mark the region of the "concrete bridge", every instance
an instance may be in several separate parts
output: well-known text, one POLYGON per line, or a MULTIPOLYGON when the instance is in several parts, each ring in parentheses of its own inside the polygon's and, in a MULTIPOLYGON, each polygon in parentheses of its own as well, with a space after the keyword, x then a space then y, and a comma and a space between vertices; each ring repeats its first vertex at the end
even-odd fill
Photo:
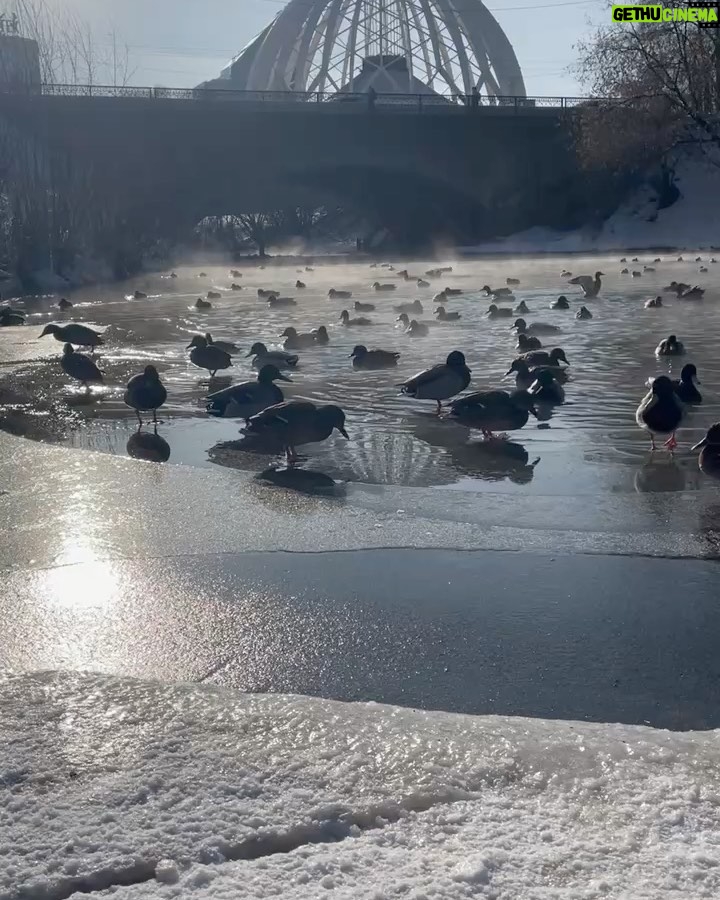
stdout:
POLYGON ((51 158, 70 160, 92 174, 98 189, 109 193, 128 215, 151 215, 175 227, 192 225, 205 216, 335 202, 378 217, 409 240, 430 234, 498 234, 538 224, 564 224, 582 197, 568 126, 575 102, 562 99, 502 98, 494 105, 380 95, 372 103, 366 95, 301 98, 291 95, 243 94, 221 91, 176 91, 160 89, 68 88, 47 86, 20 93, 0 93, 0 118, 47 149, 51 158))

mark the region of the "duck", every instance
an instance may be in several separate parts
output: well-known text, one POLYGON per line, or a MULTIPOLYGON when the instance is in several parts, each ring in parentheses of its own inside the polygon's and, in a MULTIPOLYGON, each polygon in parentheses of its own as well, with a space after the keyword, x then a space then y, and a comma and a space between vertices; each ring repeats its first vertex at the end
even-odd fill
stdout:
POLYGON ((352 292, 350 291, 338 290, 331 288, 328 293, 328 299, 352 299, 352 292))
POLYGON ((297 305, 297 302, 291 297, 272 296, 268 298, 268 307, 273 308, 283 308, 297 305))
POLYGON ((425 276, 431 278, 438 278, 442 276, 443 272, 441 269, 434 268, 436 269, 430 269, 425 272, 425 276))
POLYGON ((706 290, 696 285, 695 286, 687 288, 678 295, 679 299, 702 299, 706 290))
POLYGON ((401 327, 406 330, 410 323, 410 318, 406 313, 402 313, 397 317, 396 322, 397 323, 396 327, 401 327))
POLYGON ((243 286, 235 282, 231 282, 230 290, 234 291, 238 291, 243 290, 243 286))
POLYGON ((198 298, 195 304, 195 308, 200 309, 211 309, 212 305, 209 301, 198 298))
POLYGON ((542 344, 539 338, 520 333, 517 341, 516 350, 521 353, 525 353, 534 350, 542 349, 542 344))
POLYGON ((135 300, 147 299, 148 297, 147 293, 143 292, 139 290, 135 290, 133 296, 135 300))
POLYGON ((520 279, 510 277, 506 277, 506 285, 511 286, 516 286, 520 285, 520 279))
POLYGON ((579 320, 589 320, 593 318, 592 312, 583 305, 577 312, 575 317, 579 320))
POLYGON ((301 289, 305 289, 307 287, 306 283, 302 282, 301 280, 297 280, 295 284, 295 288, 301 290, 301 289))
POLYGON ((653 262, 656 263, 658 263, 662 262, 662 259, 659 257, 655 258, 654 258, 653 262))
POLYGON ((372 312, 376 310, 376 305, 371 303, 364 303, 359 301, 355 301, 354 306, 354 310, 357 312, 372 312))
POLYGON ((57 306, 59 309, 64 311, 69 309, 73 307, 73 303, 65 298, 61 298, 58 303, 57 306))
POLYGON ((564 278, 568 278, 572 277, 572 272, 568 270, 563 270, 561 273, 560 277, 564 278))
POLYGON ((93 348, 105 344, 101 335, 88 327, 77 323, 70 323, 63 326, 52 324, 46 325, 39 338, 41 338, 47 335, 53 335, 57 341, 70 344, 76 346, 93 348))
POLYGON ((208 370, 212 379, 218 371, 232 367, 232 362, 230 354, 218 348, 217 346, 208 344, 206 338, 202 336, 195 336, 186 349, 191 349, 190 360, 197 367, 208 370))
POLYGON ((234 355, 240 352, 240 348, 233 342, 221 341, 215 341, 210 333, 206 333, 204 337, 208 345, 214 346, 230 355, 234 355))
POLYGON ((295 400, 280 403, 267 408, 250 419, 244 433, 279 440, 284 447, 288 468, 293 467, 299 460, 295 447, 309 443, 319 443, 329 438, 333 431, 337 430, 345 439, 349 440, 349 436, 345 428, 346 415, 339 406, 333 405, 316 406, 313 402, 295 400))
POLYGON ((400 353, 378 349, 368 350, 366 346, 362 345, 356 345, 353 350, 350 356, 353 360, 353 368, 360 369, 373 370, 397 367, 397 364, 400 357, 400 353))
POLYGON ((717 259, 714 257, 713 256, 710 260, 710 263, 713 264, 717 264, 717 259))
POLYGON ((642 277, 642 272, 641 272, 637 270, 633 270, 631 273, 631 277, 634 278, 638 278, 642 277))
POLYGON ((435 317, 440 321, 456 321, 461 318, 461 314, 458 312, 452 312, 448 313, 444 306, 438 306, 435 311, 435 317))
POLYGON ((316 345, 317 337, 315 333, 298 333, 294 327, 287 327, 281 336, 286 338, 283 345, 285 350, 302 349, 316 345))
POLYGON ((525 301, 523 300, 514 308, 514 314, 518 315, 519 314, 529 314, 530 310, 525 301))
POLYGON ((540 366, 531 369, 521 356, 514 360, 505 376, 508 377, 514 374, 517 389, 527 389, 537 380, 540 372, 545 370, 550 371, 556 381, 562 383, 566 381, 568 377, 565 369, 555 366, 540 366))
POLYGON ((673 383, 668 376, 659 376, 653 380, 649 391, 642 400, 636 412, 636 421, 640 427, 650 432, 652 450, 656 450, 655 439, 656 434, 670 434, 665 446, 671 451, 677 446, 675 433, 683 418, 683 407, 676 395, 673 383))
POLYGON ((490 296, 500 297, 505 296, 510 296, 513 294, 512 290, 508 287, 502 287, 494 289, 487 284, 482 287, 481 291, 490 296))
POLYGON ((683 256, 679 256, 678 258, 677 256, 677 261, 679 262, 683 262, 684 260, 683 256))
POLYGON ((452 402, 450 406, 450 415, 468 427, 481 430, 485 439, 494 439, 493 431, 511 431, 521 429, 526 425, 531 414, 537 417, 534 398, 524 389, 511 392, 496 390, 473 393, 452 402))
POLYGON ((198 274, 197 278, 207 278, 208 276, 206 272, 202 271, 198 274))
POLYGON ((627 262, 627 258, 626 257, 622 257, 621 259, 620 257, 620 262, 623 263, 627 262))
POLYGON ((343 326, 347 327, 364 326, 368 326, 373 324, 370 319, 364 317, 350 318, 349 310, 343 310, 340 317, 340 320, 343 326))
POLYGON ((278 297, 280 296, 279 292, 272 290, 268 289, 258 288, 257 293, 258 297, 268 299, 272 297, 278 297))
POLYGON ((700 450, 698 461, 699 468, 705 474, 714 478, 720 478, 720 423, 716 423, 708 429, 705 437, 691 448, 693 451, 700 450))
POLYGON ((486 314, 488 318, 493 319, 513 317, 514 313, 511 308, 499 307, 495 304, 491 304, 488 308, 488 310, 486 314))
POLYGON ((243 276, 242 272, 236 269, 231 269, 229 274, 231 278, 239 278, 243 277, 243 276))
POLYGON ((400 385, 402 394, 418 400, 430 399, 436 402, 438 415, 442 408, 441 401, 449 399, 465 390, 469 385, 471 378, 471 372, 467 366, 464 354, 459 351, 452 351, 444 362, 422 371, 400 385))
POLYGON ((620 274, 625 275, 629 274, 629 269, 627 268, 623 268, 620 272, 620 274))
POLYGON ((429 329, 427 325, 423 323, 413 319, 409 323, 404 333, 411 337, 426 337, 429 333, 429 329))
POLYGON ((580 286, 584 295, 588 300, 598 296, 602 287, 601 277, 605 274, 600 271, 596 271, 594 277, 589 275, 581 275, 570 279, 569 283, 580 286))
POLYGON ((443 290, 433 297, 433 302, 438 303, 443 303, 447 302, 448 296, 443 290))
POLYGON ((571 307, 567 299, 564 295, 560 295, 551 305, 550 308, 554 310, 567 310, 571 307))
POLYGON ((255 342, 246 356, 246 358, 253 357, 252 364, 254 368, 260 369, 266 365, 273 365, 279 368, 294 368, 297 364, 299 360, 298 355, 278 350, 270 351, 263 342, 255 342))
POLYGON ((678 341, 676 336, 673 334, 659 343, 655 351, 655 355, 660 356, 676 356, 683 355, 685 351, 683 343, 678 341))
POLYGON ((89 357, 74 351, 72 344, 66 343, 63 349, 63 353, 61 361, 61 366, 64 372, 71 377, 79 381, 89 390, 89 383, 104 383, 103 374, 94 361, 89 357))
POLYGON ((702 262, 702 258, 703 257, 699 256, 695 258, 695 262, 698 263, 702 262))
POLYGON ((377 281, 372 284, 373 289, 377 292, 392 292, 396 290, 396 285, 387 283, 383 284, 377 281))
POLYGON ((670 284, 664 287, 663 290, 665 292, 669 292, 674 293, 678 296, 685 291, 690 289, 691 285, 680 282, 672 280, 670 284))
POLYGON ((417 286, 420 288, 428 288, 431 286, 429 282, 421 278, 417 279, 417 286))
POLYGON ((282 374, 274 364, 266 364, 261 367, 255 380, 236 384, 211 394, 207 398, 206 408, 209 414, 218 417, 238 417, 248 420, 268 407, 284 402, 282 390, 273 383, 278 380, 292 382, 290 378, 282 374))
POLYGON ((676 394, 682 402, 688 405, 694 405, 702 403, 702 396, 695 385, 700 383, 697 377, 697 370, 694 364, 690 363, 683 366, 679 380, 673 381, 674 390, 676 394))
POLYGON ((306 266, 305 268, 305 272, 311 273, 315 271, 315 269, 311 266, 306 266))
POLYGON ((528 325, 523 318, 517 318, 513 326, 517 333, 532 334, 556 334, 562 330, 557 326, 539 322, 528 325))
POLYGON ((644 264, 643 268, 643 272, 646 273, 652 273, 656 271, 655 268, 644 264))
POLYGON ((143 423, 141 415, 142 411, 153 410, 153 422, 157 424, 157 409, 163 406, 167 399, 167 391, 160 379, 159 374, 155 366, 147 365, 143 372, 131 378, 127 385, 124 400, 125 405, 135 410, 141 428, 143 423))
POLYGON ((177 273, 173 271, 172 271, 169 276, 169 278, 173 279, 177 279, 178 277, 177 273))
POLYGON ((404 303, 396 305, 392 308, 399 313, 417 314, 421 315, 424 311, 422 304, 419 300, 415 300, 410 303, 404 303))
POLYGON ((329 335, 326 326, 320 326, 311 333, 315 336, 315 343, 318 345, 324 346, 330 343, 329 335))
POLYGON ((636 257, 631 259, 632 262, 639 262, 639 258, 636 257))
POLYGON ((550 351, 534 351, 520 355, 517 359, 522 359, 529 366, 544 366, 559 367, 559 363, 563 361, 566 365, 570 365, 562 348, 555 348, 550 351))
POLYGON ((528 393, 539 403, 548 404, 562 404, 565 399, 565 393, 563 387, 555 378, 550 369, 542 369, 538 372, 536 380, 532 383, 528 389, 528 393))
POLYGON ((7 327, 20 326, 25 324, 25 316, 21 313, 8 307, 0 309, 0 327, 7 327))
POLYGON ((705 266, 700 266, 698 271, 701 273, 707 273, 708 271, 707 267, 705 266))
POLYGON ((208 291, 206 296, 208 300, 217 300, 222 299, 222 293, 215 291, 208 291))
POLYGON ((455 288, 445 287, 442 292, 446 297, 457 296, 463 295, 464 291, 461 289, 455 288))
POLYGON ((644 308, 649 309, 654 308, 658 308, 662 307, 662 296, 657 296, 654 298, 650 298, 644 302, 644 308))

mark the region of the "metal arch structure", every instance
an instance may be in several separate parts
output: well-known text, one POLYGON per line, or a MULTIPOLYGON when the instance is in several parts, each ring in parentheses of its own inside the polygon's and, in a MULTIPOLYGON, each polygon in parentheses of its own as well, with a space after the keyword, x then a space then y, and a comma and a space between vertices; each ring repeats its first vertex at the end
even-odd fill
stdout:
POLYGON ((207 85, 252 91, 332 92, 367 91, 372 87, 379 93, 415 93, 430 92, 441 95, 468 94, 475 88, 483 95, 525 97, 525 86, 518 61, 506 35, 481 0, 291 0, 270 25, 238 55, 218 80, 207 85))

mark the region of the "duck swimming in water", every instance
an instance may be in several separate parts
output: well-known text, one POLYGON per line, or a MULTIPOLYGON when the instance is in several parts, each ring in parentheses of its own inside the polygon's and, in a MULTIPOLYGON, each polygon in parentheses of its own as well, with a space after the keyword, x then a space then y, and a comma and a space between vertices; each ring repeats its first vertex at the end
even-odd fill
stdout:
POLYGON ((222 299, 222 295, 220 292, 214 291, 209 291, 206 296, 208 300, 217 300, 222 299))
POLYGON ((268 307, 273 308, 282 308, 297 305, 297 301, 290 297, 269 296, 268 299, 268 307))
POLYGON ((491 304, 488 309, 486 314, 489 319, 507 318, 511 317, 515 314, 511 308, 499 307, 495 304, 491 304))
POLYGON ((683 343, 678 341, 676 336, 673 334, 659 343, 655 351, 655 355, 660 356, 676 356, 683 355, 685 351, 683 343))
POLYGON ((554 310, 567 310, 571 307, 567 299, 564 295, 561 295, 552 303, 550 308, 554 310))
POLYGON ((442 408, 441 401, 451 398, 467 388, 471 379, 471 373, 466 364, 465 357, 460 351, 454 351, 448 355, 445 362, 424 370, 406 381, 401 386, 401 393, 418 400, 428 399, 437 402, 437 413, 439 414, 442 408))
POLYGON ((103 374, 91 358, 82 354, 75 352, 71 344, 68 343, 64 345, 61 366, 64 372, 71 377, 79 381, 89 390, 89 383, 103 383, 103 374))
POLYGON ((411 337, 426 337, 429 333, 429 329, 427 325, 423 323, 413 319, 409 323, 404 333, 411 337))
POLYGON ((597 297, 600 292, 602 284, 601 277, 605 274, 598 270, 594 276, 585 275, 577 276, 569 280, 570 284, 581 286, 585 298, 590 299, 597 297))
POLYGON ((201 299, 203 298, 198 298, 195 304, 195 308, 200 309, 212 309, 212 304, 208 301, 201 299))
POLYGON ((521 429, 527 424, 530 414, 537 416, 534 399, 524 390, 509 392, 499 391, 474 392, 453 402, 450 407, 450 415, 468 427, 481 430, 485 438, 490 439, 494 438, 494 431, 511 431, 521 429))
POLYGON ((396 285, 387 283, 383 284, 376 281, 372 284, 373 289, 377 292, 392 292, 396 290, 396 285))
POLYGON ((515 286, 520 285, 520 279, 510 277, 506 277, 506 285, 511 286, 515 286))
POLYGON ((662 307, 662 299, 659 295, 654 298, 651 298, 645 301, 644 308, 649 309, 654 308, 658 308, 662 307))
POLYGON ((376 310, 376 305, 371 303, 365 303, 358 301, 354 302, 354 310, 357 312, 372 312, 376 310))
POLYGON ((134 292, 133 299, 137 300, 146 299, 147 299, 148 295, 146 293, 139 290, 135 290, 134 292))
POLYGON ((522 333, 527 335, 538 334, 556 334, 562 330, 557 326, 544 323, 531 323, 529 326, 523 318, 518 318, 514 323, 513 327, 518 334, 522 333))
POLYGON ((256 342, 252 346, 245 358, 253 357, 252 364, 254 368, 260 369, 266 365, 273 365, 279 368, 294 368, 297 364, 299 360, 298 355, 278 350, 269 351, 264 343, 256 342))
POLYGON ((583 306, 577 311, 575 318, 579 320, 589 320, 593 318, 593 315, 587 307, 583 306))
POLYGON ((513 362, 505 376, 506 377, 516 374, 515 382, 518 389, 526 390, 538 379, 540 371, 548 371, 553 375, 554 379, 560 383, 566 382, 568 378, 567 370, 559 367, 549 366, 542 366, 531 368, 528 365, 521 357, 513 361, 513 362))
POLYGON ((672 451, 677 445, 675 433, 683 418, 683 407, 676 395, 673 383, 667 376, 659 376, 652 381, 651 389, 641 402, 636 412, 636 421, 640 427, 650 432, 652 450, 656 450, 655 435, 670 434, 665 446, 672 451))
POLYGON ((356 345, 350 355, 353 360, 353 367, 357 369, 376 370, 396 367, 400 357, 400 353, 379 349, 369 350, 363 345, 356 345))
POLYGON ((420 288, 428 288, 431 286, 429 282, 421 278, 417 279, 417 286, 420 288))
POLYGON ((447 312, 444 306, 438 306, 435 311, 435 316, 440 322, 455 321, 461 319, 461 314, 458 312, 447 312))
POLYGON ((160 379, 157 369, 152 365, 148 365, 141 374, 136 375, 128 382, 124 398, 124 403, 135 410, 141 428, 143 423, 140 412, 152 410, 153 414, 153 422, 157 424, 157 409, 164 405, 167 399, 167 391, 160 379))
POLYGON ((268 299, 272 297, 278 297, 280 296, 279 292, 272 290, 268 289, 258 288, 257 293, 258 297, 261 298, 268 299))
POLYGON ((487 284, 482 287, 481 291, 485 293, 487 296, 502 297, 507 297, 512 296, 513 292, 509 287, 501 287, 493 289, 487 284))
POLYGON ((337 290, 333 288, 331 288, 328 293, 328 299, 348 299, 352 298, 352 292, 350 291, 337 290))
POLYGON ((516 350, 521 353, 525 353, 534 350, 538 350, 542 348, 542 344, 539 338, 520 333, 517 341, 516 350))
POLYGON ((308 286, 303 282, 297 279, 295 286, 296 289, 301 290, 306 288, 308 286))
POLYGON ((207 398, 207 410, 209 414, 218 417, 238 417, 248 420, 268 407, 284 402, 284 396, 280 388, 273 383, 277 380, 291 382, 290 378, 282 374, 275 365, 269 364, 261 368, 255 381, 249 381, 233 385, 220 391, 210 394, 207 398))
POLYGON ((373 324, 369 318, 361 317, 351 318, 348 310, 343 310, 340 317, 340 320, 343 326, 350 327, 369 326, 373 324))
POLYGON ((418 299, 409 303, 405 303, 396 305, 393 308, 395 312, 400 313, 414 314, 421 315, 424 311, 422 304, 418 299))
POLYGON ((326 326, 320 326, 311 333, 315 336, 315 344, 322 346, 328 345, 330 341, 328 332, 326 326))
POLYGON ((523 300, 515 307, 514 312, 516 315, 520 314, 522 315, 530 313, 530 309, 529 308, 524 300, 523 300))
POLYGON ((208 343, 205 337, 195 336, 187 349, 191 349, 190 358, 191 363, 200 368, 208 370, 212 379, 219 370, 224 370, 233 366, 230 354, 220 349, 216 346, 208 343))
POLYGON ((294 466, 298 460, 296 447, 304 444, 323 442, 336 430, 348 440, 349 436, 345 428, 345 414, 341 408, 334 405, 318 406, 308 401, 286 401, 268 408, 251 418, 245 430, 246 434, 264 437, 281 442, 285 450, 288 468, 294 466))
POLYGON ((58 341, 76 346, 89 347, 94 348, 104 343, 102 336, 98 333, 86 326, 75 323, 72 323, 62 326, 51 324, 46 325, 40 336, 41 338, 47 335, 53 335, 58 341))
POLYGON ((283 345, 285 350, 302 349, 313 346, 317 343, 317 336, 313 333, 298 333, 294 327, 288 327, 281 335, 286 338, 283 345))
POLYGON ((705 474, 716 479, 720 479, 720 423, 716 423, 709 428, 705 437, 691 448, 694 451, 701 450, 698 460, 699 469, 705 474))
POLYGON ((546 404, 562 404, 565 399, 565 393, 563 388, 558 382, 550 369, 542 369, 538 372, 536 380, 532 383, 528 389, 528 393, 539 403, 546 404))
POLYGON ((73 307, 73 303, 65 298, 61 298, 58 303, 57 306, 60 310, 65 311, 73 307))
POLYGON ((700 383, 697 377, 697 370, 695 365, 690 363, 683 366, 679 380, 673 381, 675 393, 682 402, 688 405, 693 405, 702 403, 702 396, 695 385, 700 383))

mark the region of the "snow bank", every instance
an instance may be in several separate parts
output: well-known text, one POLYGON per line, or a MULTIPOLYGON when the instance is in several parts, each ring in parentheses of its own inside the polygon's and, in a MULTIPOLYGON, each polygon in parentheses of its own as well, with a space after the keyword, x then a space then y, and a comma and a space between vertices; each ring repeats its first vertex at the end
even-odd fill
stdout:
POLYGON ((486 243, 474 248, 464 248, 464 252, 487 252, 508 254, 548 252, 557 253, 584 253, 649 248, 704 248, 720 245, 720 168, 704 160, 685 157, 676 167, 676 185, 680 192, 680 198, 670 207, 658 209, 657 192, 648 185, 642 187, 600 227, 564 232, 543 228, 534 228, 500 240, 486 243))
POLYGON ((640 728, 420 712, 371 704, 348 704, 279 695, 242 695, 209 687, 171 686, 89 675, 43 673, 31 676, 5 676, 0 683, 2 754, 0 761, 0 899, 60 900, 91 889, 122 900, 177 898, 196 900, 241 900, 246 897, 425 898, 633 898, 705 898, 720 896, 720 733, 675 734, 640 728))

